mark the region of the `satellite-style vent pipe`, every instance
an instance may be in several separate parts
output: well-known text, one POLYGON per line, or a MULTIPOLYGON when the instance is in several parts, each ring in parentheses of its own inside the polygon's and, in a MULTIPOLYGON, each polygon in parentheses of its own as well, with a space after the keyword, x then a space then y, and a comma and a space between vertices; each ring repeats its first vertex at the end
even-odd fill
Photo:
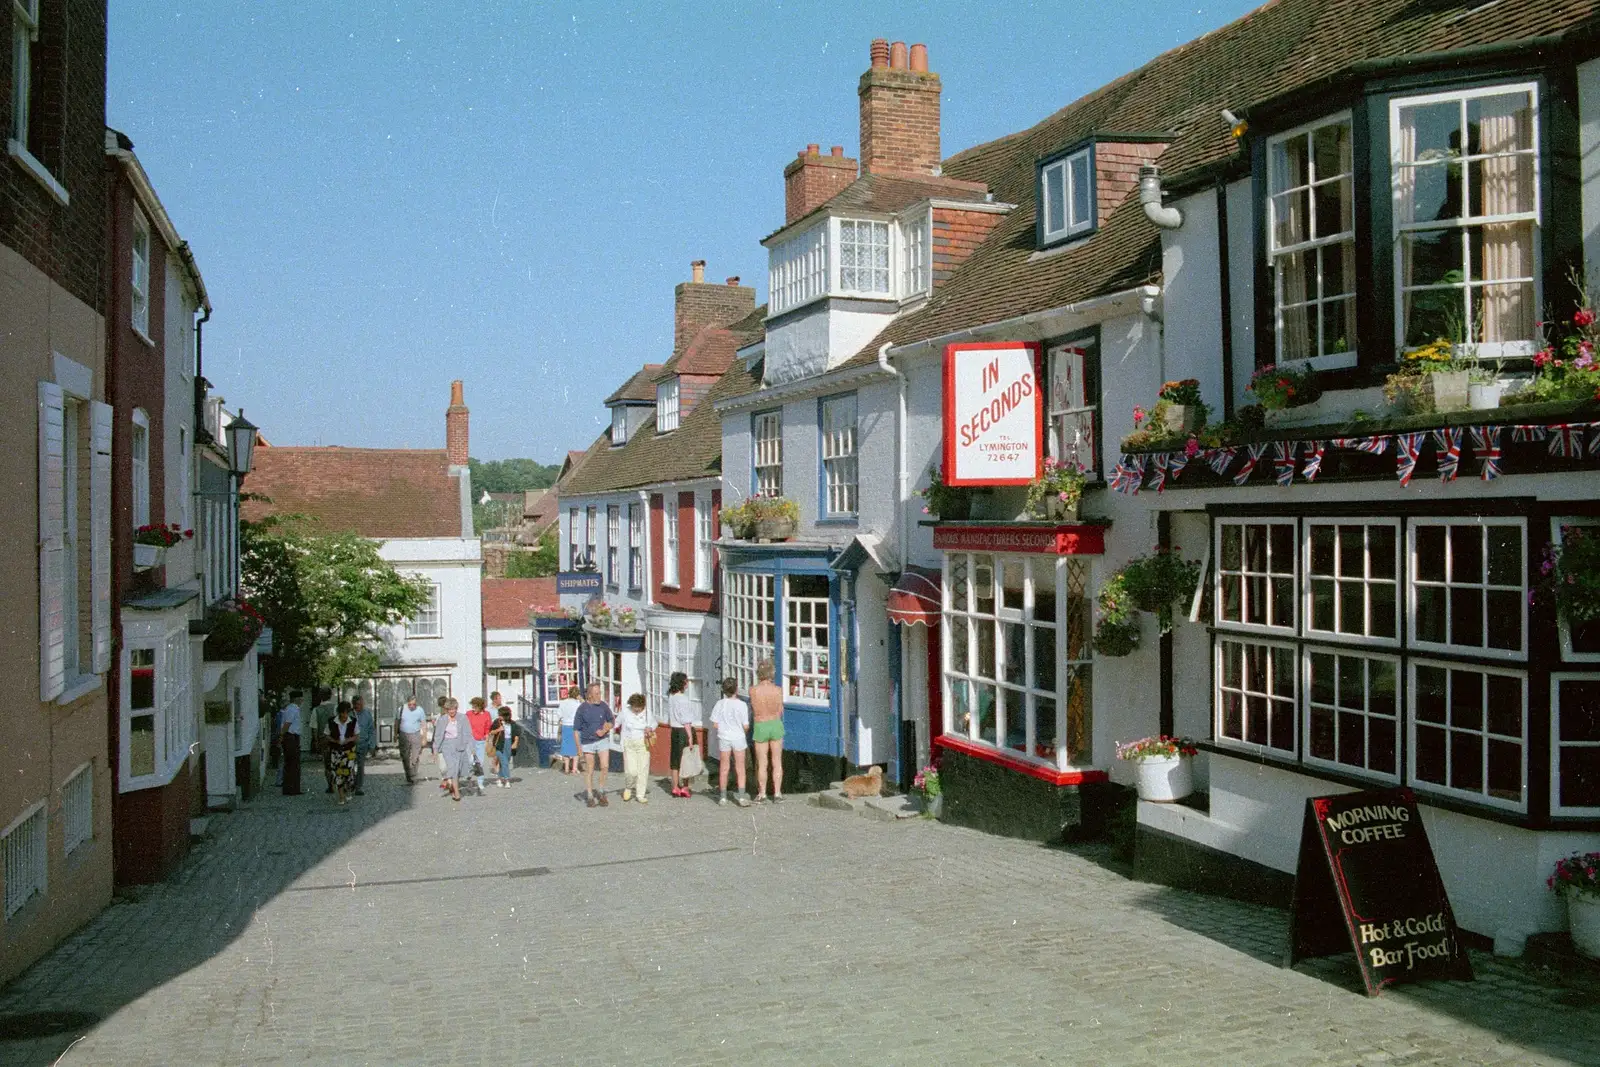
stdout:
POLYGON ((1166 229, 1175 229, 1183 226, 1184 216, 1180 208, 1163 205, 1163 195, 1159 167, 1148 164, 1141 166, 1139 174, 1139 194, 1140 202, 1147 217, 1156 226, 1166 229))

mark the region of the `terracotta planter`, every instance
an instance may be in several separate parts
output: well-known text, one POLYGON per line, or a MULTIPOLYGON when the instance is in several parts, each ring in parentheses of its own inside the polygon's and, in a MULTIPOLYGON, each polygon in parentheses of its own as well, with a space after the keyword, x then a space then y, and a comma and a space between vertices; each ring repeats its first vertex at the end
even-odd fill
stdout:
POLYGON ((1566 897, 1570 932, 1574 947, 1580 954, 1592 959, 1600 959, 1600 895, 1568 893, 1566 897))
POLYGON ((1192 770, 1189 758, 1181 756, 1145 758, 1136 761, 1138 799, 1169 804, 1188 796, 1193 792, 1192 770))
POLYGON ((775 542, 788 541, 794 537, 797 523, 793 519, 781 518, 759 519, 755 522, 754 539, 758 541, 770 541, 775 542))
POLYGON ((1469 392, 1469 374, 1465 371, 1429 373, 1426 377, 1425 391, 1432 398, 1433 410, 1438 411, 1460 410, 1468 407, 1470 401, 1469 392))

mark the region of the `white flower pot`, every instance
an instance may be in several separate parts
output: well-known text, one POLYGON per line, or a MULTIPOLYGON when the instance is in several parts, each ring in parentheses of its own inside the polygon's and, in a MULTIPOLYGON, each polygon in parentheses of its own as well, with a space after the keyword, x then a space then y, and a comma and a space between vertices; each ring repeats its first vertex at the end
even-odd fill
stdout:
POLYGON ((1141 800, 1168 803, 1184 798, 1193 792, 1192 770, 1190 760, 1182 756, 1148 757, 1136 761, 1138 795, 1141 800))
POLYGON ((1486 383, 1469 383, 1469 410, 1491 410, 1499 407, 1503 389, 1503 383, 1497 381, 1486 383))
POLYGON ((1567 893, 1566 897, 1570 932, 1574 947, 1578 953, 1592 959, 1600 959, 1600 895, 1575 893, 1567 893))
POLYGON ((134 543, 134 569, 150 569, 161 566, 166 550, 164 546, 134 543))

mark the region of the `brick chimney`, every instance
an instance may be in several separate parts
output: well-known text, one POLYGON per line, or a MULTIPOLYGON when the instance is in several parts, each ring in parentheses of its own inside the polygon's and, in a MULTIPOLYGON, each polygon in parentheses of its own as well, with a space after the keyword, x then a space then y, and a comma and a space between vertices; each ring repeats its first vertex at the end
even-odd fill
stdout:
POLYGON ((927 46, 917 43, 908 52, 905 43, 876 39, 871 44, 871 66, 859 81, 861 170, 865 174, 912 176, 938 175, 940 168, 940 104, 941 82, 938 75, 927 70, 927 46))
POLYGON ((785 226, 804 216, 851 184, 858 176, 857 160, 845 157, 842 146, 833 146, 827 156, 820 155, 819 144, 810 144, 784 168, 785 188, 785 226))
POLYGON ((691 264, 692 274, 690 281, 675 286, 674 355, 680 354, 701 331, 708 327, 722 327, 737 321, 753 311, 755 306, 755 289, 737 284, 739 278, 731 278, 724 284, 704 281, 705 260, 696 260, 691 264))
POLYGON ((451 401, 446 413, 446 447, 448 462, 451 466, 467 467, 469 460, 469 410, 464 402, 464 382, 458 379, 451 382, 451 401))

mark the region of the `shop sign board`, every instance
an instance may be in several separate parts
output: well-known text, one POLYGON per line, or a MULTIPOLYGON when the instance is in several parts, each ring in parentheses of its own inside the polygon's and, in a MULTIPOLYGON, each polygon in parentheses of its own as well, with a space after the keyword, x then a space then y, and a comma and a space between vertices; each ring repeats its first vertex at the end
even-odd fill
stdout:
POLYGON ((580 595, 593 594, 598 595, 603 592, 603 579, 601 573, 596 572, 559 572, 556 577, 556 590, 558 595, 580 595))
POLYGON ((1045 448, 1040 345, 1032 342, 950 344, 946 347, 944 369, 944 435, 943 478, 951 486, 1012 486, 1029 484, 1042 474, 1045 448))
POLYGON ((1308 958, 1354 950, 1368 996, 1376 996, 1393 983, 1431 979, 1473 980, 1470 959, 1461 946, 1457 927, 1412 791, 1405 787, 1355 792, 1307 800, 1295 884, 1287 966, 1308 958))
POLYGON ((972 551, 1002 554, 1029 553, 1064 555, 1079 554, 1104 554, 1104 527, 1093 525, 939 525, 934 527, 934 549, 944 551, 972 551))

